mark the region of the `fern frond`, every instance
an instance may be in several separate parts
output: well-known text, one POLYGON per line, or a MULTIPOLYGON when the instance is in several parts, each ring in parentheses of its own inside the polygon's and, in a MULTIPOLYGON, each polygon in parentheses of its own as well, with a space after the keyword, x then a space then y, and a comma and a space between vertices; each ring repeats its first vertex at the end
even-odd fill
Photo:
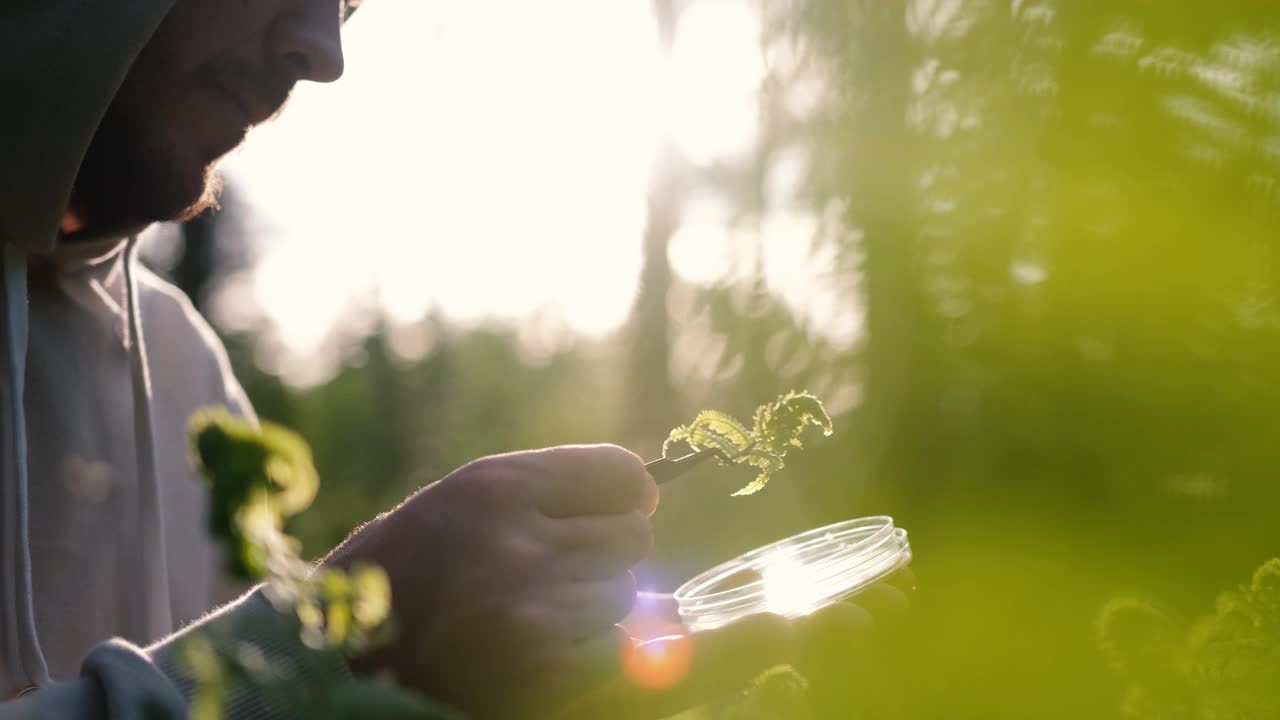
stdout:
POLYGON ((771 477, 762 473, 747 485, 730 495, 734 497, 752 495, 764 488, 771 477))
POLYGON ((739 455, 736 462, 754 467, 764 473, 773 474, 783 469, 785 465, 783 456, 760 448, 753 448, 739 455))
POLYGON ((759 472, 754 481, 733 494, 737 496, 753 494, 763 488, 774 474, 783 469, 785 455, 791 449, 804 447, 800 437, 811 426, 823 430, 825 435, 832 434, 832 421, 819 400, 810 393, 792 391, 756 409, 751 430, 731 415, 713 410, 701 411, 690 424, 672 430, 663 447, 664 457, 671 457, 671 449, 681 441, 696 451, 710 449, 718 450, 734 463, 755 467, 759 472))
POLYGON ((726 457, 733 457, 743 450, 740 443, 710 427, 695 425, 683 426, 673 431, 664 444, 663 451, 664 457, 670 457, 673 446, 678 443, 682 442, 694 451, 712 449, 717 450, 726 457))
POLYGON ((739 420, 725 413, 713 410, 704 410, 697 415, 692 425, 692 437, 696 440, 700 440, 703 433, 716 436, 730 443, 736 447, 736 452, 741 452, 753 444, 751 433, 739 420))
POLYGON ((761 444, 776 451, 789 447, 802 448, 801 436, 811 426, 822 430, 828 436, 833 433, 832 421, 819 400, 808 392, 798 393, 793 391, 778 398, 775 402, 760 408, 756 411, 753 433, 761 444))

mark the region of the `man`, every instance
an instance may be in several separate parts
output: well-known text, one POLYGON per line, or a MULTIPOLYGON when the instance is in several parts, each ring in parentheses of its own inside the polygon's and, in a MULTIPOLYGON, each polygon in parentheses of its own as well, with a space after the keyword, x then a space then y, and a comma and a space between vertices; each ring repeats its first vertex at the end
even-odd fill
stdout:
MULTIPOLYGON (((182 295, 135 264, 135 234, 153 221, 191 216, 212 202, 216 161, 241 142, 248 128, 273 116, 299 81, 331 82, 342 74, 341 23, 349 7, 339 0, 5 0, 0 18, 0 241, 3 245, 4 353, 0 353, 0 491, 0 693, 17 699, 0 706, 0 717, 183 718, 189 684, 173 658, 176 639, 163 637, 214 604, 216 562, 203 534, 204 497, 188 461, 185 434, 190 412, 216 402, 253 417, 216 338, 182 295), (120 642, 100 645, 78 664, 92 645, 114 635, 156 644, 144 651, 120 642)), ((698 639, 693 671, 675 694, 637 692, 616 676, 623 638, 618 626, 637 598, 630 570, 649 550, 657 489, 636 456, 618 447, 559 447, 483 459, 467 465, 360 529, 324 562, 338 566, 372 561, 389 571, 399 629, 395 644, 354 664, 352 672, 389 671, 406 685, 479 718, 522 717, 624 704, 637 717, 653 717, 721 688, 701 685, 708 676, 736 682, 763 666, 790 636, 782 620, 762 617, 698 639)), ((217 628, 255 642, 241 630, 274 612, 253 593, 183 631, 217 628)), ((252 698, 237 706, 237 717, 266 717, 252 698)), ((269 656, 287 655, 293 648, 260 647, 269 656)))

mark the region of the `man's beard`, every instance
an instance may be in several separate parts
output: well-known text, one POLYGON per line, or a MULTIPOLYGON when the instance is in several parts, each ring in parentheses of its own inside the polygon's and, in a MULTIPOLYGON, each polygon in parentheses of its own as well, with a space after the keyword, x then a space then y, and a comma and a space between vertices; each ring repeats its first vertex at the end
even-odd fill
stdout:
POLYGON ((69 209, 85 230, 67 239, 123 234, 154 222, 187 220, 215 205, 220 182, 215 163, 244 139, 246 128, 228 125, 223 132, 193 130, 194 138, 183 135, 192 129, 188 103, 213 89, 212 97, 232 88, 257 100, 257 105, 278 109, 286 102, 297 79, 285 63, 263 64, 243 55, 227 54, 190 70, 181 70, 181 54, 168 43, 153 39, 135 64, 99 126, 77 176, 69 209))
POLYGON ((180 152, 175 143, 166 143, 141 125, 121 116, 113 107, 101 123, 83 161, 73 189, 71 208, 85 225, 85 234, 98 237, 117 232, 124 232, 156 222, 189 220, 215 204, 221 181, 213 158, 192 157, 193 151, 180 152))

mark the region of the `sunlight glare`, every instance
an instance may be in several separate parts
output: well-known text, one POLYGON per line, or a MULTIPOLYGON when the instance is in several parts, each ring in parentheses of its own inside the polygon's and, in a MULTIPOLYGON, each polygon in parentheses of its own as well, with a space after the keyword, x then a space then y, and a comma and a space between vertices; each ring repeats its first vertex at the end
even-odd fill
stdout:
POLYGON ((709 285, 721 280, 733 261, 734 243, 730 230, 731 208, 729 201, 718 193, 699 192, 686 199, 681 214, 681 224, 673 234, 668 247, 668 258, 674 273, 686 281, 697 285, 709 285))
POLYGON ((820 595, 820 591, 810 574, 803 566, 788 554, 780 552, 775 554, 766 561, 762 573, 767 611, 778 615, 791 616, 807 614, 814 609, 820 595))
POLYGON ((862 335, 865 315, 850 288, 850 279, 835 269, 837 250, 831 242, 820 241, 823 220, 814 212, 786 209, 770 213, 764 220, 761 227, 764 276, 767 285, 814 336, 819 337, 841 349, 850 348, 862 335))
POLYGON ((300 86, 283 118, 259 129, 225 167, 229 181, 242 189, 258 225, 261 261, 252 283, 254 299, 289 351, 304 356, 325 348, 349 306, 376 303, 393 323, 407 324, 436 308, 449 320, 468 324, 491 318, 516 322, 545 307, 561 314, 572 332, 608 333, 626 320, 637 285, 651 161, 659 132, 661 64, 654 21, 647 3, 610 4, 578 0, 548 6, 490 0, 446 7, 437 3, 369 3, 346 29, 347 74, 336 86, 300 86))
POLYGON ((668 78, 671 88, 669 127, 677 147, 695 164, 706 164, 729 156, 742 155, 755 145, 760 131, 758 95, 766 70, 760 43, 762 30, 759 15, 749 4, 738 0, 702 0, 689 6, 680 21, 675 38, 668 78))

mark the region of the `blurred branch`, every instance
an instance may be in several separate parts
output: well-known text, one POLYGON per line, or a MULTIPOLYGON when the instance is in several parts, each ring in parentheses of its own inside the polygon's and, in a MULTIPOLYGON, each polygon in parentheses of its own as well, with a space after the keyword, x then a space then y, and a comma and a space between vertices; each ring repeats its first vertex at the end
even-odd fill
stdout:
MULTIPOLYGON (((682 409, 670 376, 671 338, 667 300, 673 280, 668 254, 671 237, 679 226, 686 166, 668 134, 664 134, 654 159, 647 209, 648 213, 643 242, 643 262, 638 293, 632 311, 630 330, 631 338, 623 431, 624 437, 639 441, 650 436, 655 444, 660 441, 682 409)), ((653 8, 665 59, 670 56, 681 9, 675 0, 654 0, 653 8)))

